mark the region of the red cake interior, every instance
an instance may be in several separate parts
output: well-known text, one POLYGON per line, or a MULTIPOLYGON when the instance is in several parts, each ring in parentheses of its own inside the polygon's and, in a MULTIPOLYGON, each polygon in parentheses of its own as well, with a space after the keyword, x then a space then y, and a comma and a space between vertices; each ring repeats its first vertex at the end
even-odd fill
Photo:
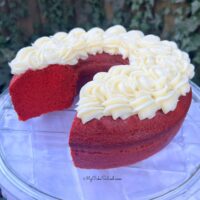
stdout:
POLYGON ((91 55, 85 60, 79 60, 78 64, 72 66, 68 65, 52 65, 40 70, 33 71, 29 70, 22 75, 14 76, 11 82, 9 87, 12 100, 14 107, 18 114, 20 120, 26 120, 30 118, 35 117, 48 112, 59 110, 70 107, 77 92, 86 82, 90 81, 97 72, 108 71, 111 66, 116 65, 124 64, 128 64, 128 60, 123 58, 119 55, 111 55, 104 53, 101 54, 91 55))
POLYGON ((15 76, 10 85, 10 92, 15 109, 17 112, 20 120, 26 120, 32 117, 35 117, 44 113, 62 109, 70 106, 73 100, 75 93, 76 82, 78 78, 76 73, 71 68, 67 67, 63 67, 56 65, 52 65, 46 69, 35 71, 28 70, 25 74, 19 76, 15 76), (67 76, 70 76, 70 79, 66 79, 67 76))
POLYGON ((129 64, 129 63, 128 59, 122 59, 122 56, 118 55, 111 55, 104 53, 100 54, 99 54, 92 56, 91 55, 85 60, 79 60, 79 62, 75 67, 75 69, 79 76, 77 88, 78 90, 86 83, 91 80, 96 73, 101 72, 105 72, 109 70, 111 66, 118 65, 125 65, 129 64))
POLYGON ((124 120, 120 119, 114 120, 110 117, 104 117, 100 120, 94 119, 84 125, 79 118, 75 118, 71 129, 70 138, 70 144, 72 157, 75 165, 81 168, 93 168, 100 169, 116 167, 131 164, 144 159, 157 152, 167 145, 178 131, 185 117, 190 105, 192 93, 190 92, 185 96, 181 96, 175 110, 165 114, 161 110, 157 111, 156 116, 151 119, 140 120, 137 115, 132 116, 124 120))

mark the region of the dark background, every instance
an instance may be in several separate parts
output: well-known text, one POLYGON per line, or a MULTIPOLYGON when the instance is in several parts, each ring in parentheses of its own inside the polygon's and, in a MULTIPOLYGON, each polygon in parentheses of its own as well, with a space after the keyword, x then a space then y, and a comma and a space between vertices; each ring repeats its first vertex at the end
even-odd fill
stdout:
POLYGON ((192 62, 196 67, 196 74, 193 80, 200 85, 200 0, 0 0, 0 93, 8 86, 11 77, 10 70, 7 63, 12 60, 15 55, 16 51, 24 46, 29 45, 38 37, 45 35, 51 35, 58 31, 68 31, 74 27, 82 27, 87 30, 92 27, 97 26, 104 28, 106 28, 114 24, 121 24, 129 30, 132 29, 137 29, 142 30, 145 34, 149 33, 159 35, 162 39, 166 39, 176 41, 181 49, 187 51, 190 55, 192 62))

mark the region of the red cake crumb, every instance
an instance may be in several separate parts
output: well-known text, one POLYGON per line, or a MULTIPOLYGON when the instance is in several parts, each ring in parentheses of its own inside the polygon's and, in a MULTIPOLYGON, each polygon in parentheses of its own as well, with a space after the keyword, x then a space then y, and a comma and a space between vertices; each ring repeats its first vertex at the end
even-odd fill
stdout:
POLYGON ((57 110, 61 110, 70 106, 72 102, 76 92, 76 84, 78 77, 74 70, 69 67, 57 65, 52 65, 47 68, 39 70, 34 71, 30 70, 23 74, 18 76, 14 76, 13 80, 11 81, 9 89, 12 100, 14 107, 18 114, 20 120, 24 121, 30 118, 38 116, 42 114, 57 110), (69 79, 65 78, 69 76, 69 79))
POLYGON ((69 143, 71 148, 71 153, 74 163, 77 167, 84 168, 102 169, 122 166, 135 163, 148 157, 159 151, 170 142, 170 141, 176 134, 181 126, 182 123, 190 106, 192 94, 191 91, 185 96, 181 96, 175 110, 165 114, 161 110, 157 111, 156 116, 151 119, 140 120, 137 115, 132 116, 125 120, 120 119, 114 120, 110 117, 104 117, 100 120, 94 119, 84 125, 79 118, 75 117, 71 130, 69 143))

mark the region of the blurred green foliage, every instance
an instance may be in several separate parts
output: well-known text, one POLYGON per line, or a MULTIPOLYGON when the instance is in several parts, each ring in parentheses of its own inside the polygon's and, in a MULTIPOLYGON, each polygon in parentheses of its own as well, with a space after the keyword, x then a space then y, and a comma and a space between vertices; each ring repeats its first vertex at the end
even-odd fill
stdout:
POLYGON ((193 80, 200 85, 200 0, 171 0, 167 1, 163 0, 77 0, 75 1, 69 0, 13 0, 0 0, 0 92, 8 86, 11 77, 8 63, 14 56, 17 50, 22 47, 28 45, 38 37, 44 35, 50 35, 58 31, 68 31, 72 28, 78 26, 87 29, 96 26, 106 28, 114 24, 123 24, 128 30, 133 29, 137 29, 142 30, 146 34, 150 33, 158 35, 163 39, 167 39, 176 41, 181 49, 187 51, 190 55, 192 62, 196 67, 196 74, 193 80), (32 33, 28 35, 26 27, 20 26, 20 21, 29 18, 31 14, 36 16, 37 20, 28 21, 29 25, 32 23, 32 33), (32 14, 30 7, 33 3, 36 6, 37 12, 32 14))

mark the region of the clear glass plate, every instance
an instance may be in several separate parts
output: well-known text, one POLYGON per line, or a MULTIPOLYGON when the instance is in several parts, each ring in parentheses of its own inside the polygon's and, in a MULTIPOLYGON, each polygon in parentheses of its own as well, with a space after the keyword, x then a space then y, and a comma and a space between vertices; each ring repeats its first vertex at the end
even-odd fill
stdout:
MULTIPOLYGON (((93 170, 79 169, 74 167, 70 153, 68 142, 69 131, 75 114, 73 107, 67 110, 54 112, 23 122, 19 121, 12 105, 8 92, 6 91, 0 99, 0 170, 10 182, 28 197, 38 199, 58 199, 93 200, 101 199, 108 200, 113 199, 117 200, 142 199, 165 199, 179 195, 193 184, 199 177, 200 153, 200 137, 199 133, 200 127, 200 105, 198 96, 194 95, 191 107, 181 129, 177 135, 169 145, 157 154, 137 164, 124 167, 105 170, 93 170)), ((195 90, 196 94, 199 93, 195 90)))

